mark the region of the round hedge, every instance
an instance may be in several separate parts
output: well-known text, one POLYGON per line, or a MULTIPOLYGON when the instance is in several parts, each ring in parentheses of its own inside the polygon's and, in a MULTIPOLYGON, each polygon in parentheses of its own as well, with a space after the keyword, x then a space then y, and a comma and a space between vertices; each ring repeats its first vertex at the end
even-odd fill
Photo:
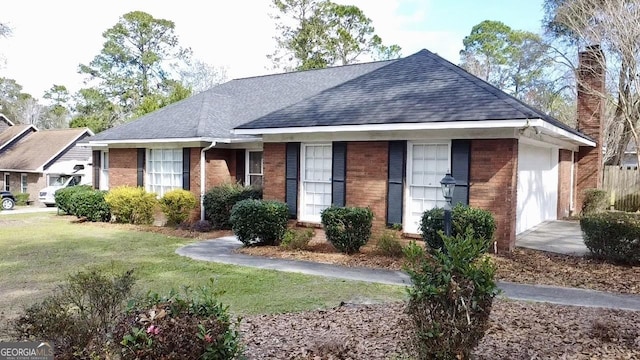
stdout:
POLYGON ((608 211, 583 216, 580 220, 580 224, 583 234, 584 242, 587 247, 595 257, 618 263, 636 264, 640 264, 640 215, 632 213, 608 211))

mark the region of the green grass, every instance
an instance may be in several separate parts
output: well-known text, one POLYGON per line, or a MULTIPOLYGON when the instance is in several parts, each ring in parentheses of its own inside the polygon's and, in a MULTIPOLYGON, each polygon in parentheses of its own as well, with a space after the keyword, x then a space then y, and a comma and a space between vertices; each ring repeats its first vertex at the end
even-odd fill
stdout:
POLYGON ((198 261, 174 254, 177 248, 197 240, 165 236, 160 234, 136 231, 109 224, 73 223, 74 217, 41 214, 0 215, 0 288, 3 294, 0 298, 0 309, 10 315, 20 311, 24 305, 28 305, 41 299, 48 294, 70 274, 93 267, 120 272, 133 268, 138 279, 135 290, 142 293, 152 291, 164 294, 171 289, 179 290, 183 286, 195 287, 208 284, 211 278, 215 279, 219 289, 225 292, 221 299, 235 314, 277 313, 307 310, 335 306, 341 302, 364 300, 379 302, 405 299, 405 287, 340 280, 290 273, 198 261))

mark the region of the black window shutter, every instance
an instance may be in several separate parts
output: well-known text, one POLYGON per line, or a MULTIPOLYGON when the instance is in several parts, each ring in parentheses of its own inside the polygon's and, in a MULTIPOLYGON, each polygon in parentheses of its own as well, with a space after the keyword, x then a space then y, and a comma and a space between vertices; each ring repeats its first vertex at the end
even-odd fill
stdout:
POLYGON ((183 162, 182 177, 183 183, 182 188, 185 190, 190 190, 190 160, 191 148, 183 148, 183 162))
POLYGON ((456 186, 454 190, 452 201, 453 205, 460 203, 467 205, 469 204, 469 184, 470 162, 470 152, 471 140, 452 140, 451 147, 451 162, 452 166, 451 173, 456 181, 456 186))
POLYGON ((244 185, 248 185, 249 184, 245 184, 245 151, 247 150, 242 149, 240 150, 236 150, 236 172, 235 176, 237 182, 244 185))
POLYGON ((289 209, 289 214, 291 219, 297 218, 298 196, 298 173, 300 161, 300 143, 286 143, 286 163, 285 180, 286 178, 285 187, 285 202, 289 209))
POLYGON ((390 141, 388 148, 388 183, 387 206, 387 224, 390 226, 394 224, 402 224, 403 220, 403 214, 404 186, 406 163, 406 151, 407 145, 406 141, 390 141))
POLYGON ((346 200, 346 164, 347 142, 333 142, 332 145, 332 205, 341 207, 345 206, 346 200))
POLYGON ((145 156, 146 150, 143 148, 138 148, 137 151, 137 186, 139 187, 143 187, 144 185, 144 178, 145 160, 145 156))
POLYGON ((95 149, 92 153, 93 178, 93 186, 95 189, 99 189, 100 180, 101 160, 101 151, 95 149))

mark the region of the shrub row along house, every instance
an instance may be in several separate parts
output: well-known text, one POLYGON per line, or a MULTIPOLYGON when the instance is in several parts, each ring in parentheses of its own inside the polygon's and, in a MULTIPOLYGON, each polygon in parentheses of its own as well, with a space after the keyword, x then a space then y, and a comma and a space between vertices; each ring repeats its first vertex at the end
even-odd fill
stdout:
POLYGON ((173 188, 189 189, 199 198, 208 189, 221 183, 238 181, 263 186, 264 198, 286 202, 292 218, 305 223, 319 223, 321 211, 331 205, 369 207, 374 211, 374 229, 400 223, 405 233, 417 233, 421 214, 428 209, 444 205, 439 181, 450 170, 457 182, 453 201, 490 210, 497 220, 496 240, 501 251, 514 248, 516 235, 544 221, 565 216, 582 205, 581 189, 598 187, 601 180, 601 147, 603 106, 596 94, 604 85, 604 72, 594 67, 602 53, 595 47, 580 54, 582 87, 579 92, 579 130, 574 129, 512 97, 427 50, 401 59, 232 80, 131 122, 105 131, 86 140, 93 151, 95 187, 141 186, 160 195, 173 188))
POLYGON ((15 194, 27 193, 31 202, 38 202, 39 190, 55 182, 61 174, 68 174, 72 172, 75 164, 83 163, 89 165, 91 158, 91 151, 85 147, 76 146, 79 141, 94 134, 88 128, 49 130, 39 131, 34 125, 16 124, 0 113, 0 179, 1 189, 15 194))

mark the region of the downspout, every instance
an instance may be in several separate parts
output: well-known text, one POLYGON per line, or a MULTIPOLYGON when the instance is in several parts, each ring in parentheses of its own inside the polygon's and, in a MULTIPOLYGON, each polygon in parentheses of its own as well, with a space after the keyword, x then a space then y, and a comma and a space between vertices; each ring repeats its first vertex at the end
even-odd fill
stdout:
POLYGON ((206 189, 206 177, 205 171, 206 167, 205 164, 205 152, 209 150, 217 144, 213 140, 209 146, 201 150, 200 159, 200 209, 201 213, 200 220, 205 220, 204 197, 206 189))

